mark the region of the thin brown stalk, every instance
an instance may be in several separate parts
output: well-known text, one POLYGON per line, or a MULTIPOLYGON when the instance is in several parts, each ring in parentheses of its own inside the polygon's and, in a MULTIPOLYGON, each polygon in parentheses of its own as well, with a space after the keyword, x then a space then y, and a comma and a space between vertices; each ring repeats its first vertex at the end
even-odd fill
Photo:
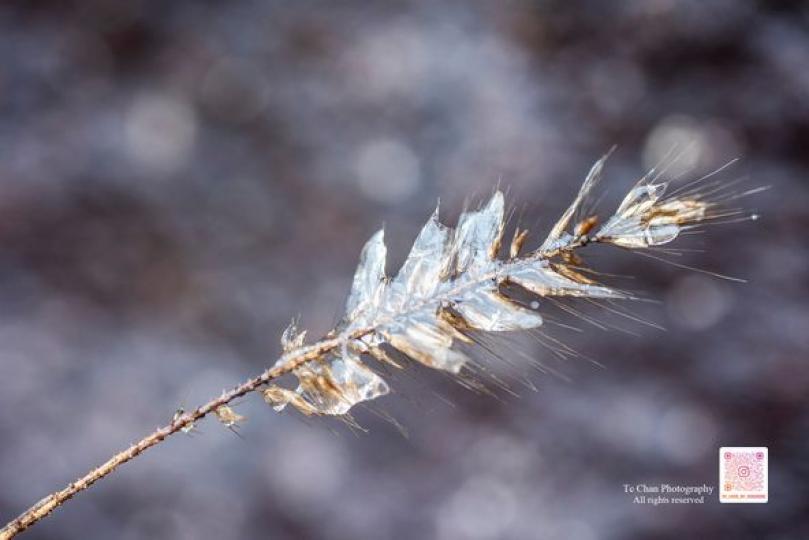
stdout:
POLYGON ((0 530, 0 540, 8 540, 35 524, 77 494, 87 489, 99 480, 110 474, 123 464, 137 457, 150 448, 160 443, 170 436, 210 414, 220 407, 259 388, 263 385, 292 371, 297 367, 339 346, 340 341, 336 339, 326 339, 315 344, 287 352, 275 366, 252 378, 195 409, 177 417, 170 423, 156 430, 112 457, 63 489, 46 496, 0 530))

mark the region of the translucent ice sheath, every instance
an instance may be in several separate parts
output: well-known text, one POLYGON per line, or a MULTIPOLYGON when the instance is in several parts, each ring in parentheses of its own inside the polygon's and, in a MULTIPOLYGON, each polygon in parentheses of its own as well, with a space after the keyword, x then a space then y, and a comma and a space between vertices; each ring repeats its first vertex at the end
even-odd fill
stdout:
MULTIPOLYGON (((613 215, 600 226, 595 216, 581 215, 581 209, 601 175, 606 156, 594 164, 577 195, 538 249, 521 254, 526 231, 516 231, 506 259, 499 258, 505 222, 503 193, 497 191, 481 209, 462 214, 454 230, 440 223, 437 208, 417 237, 405 262, 394 277, 385 276, 386 254, 383 229, 373 235, 362 250, 342 322, 328 336, 338 340, 340 346, 291 370, 299 380, 295 390, 273 385, 263 391, 265 399, 280 411, 290 404, 306 415, 346 415, 354 405, 389 393, 389 385, 360 358, 371 356, 378 361, 395 364, 384 345, 428 367, 458 374, 468 362, 468 357, 454 346, 458 342, 472 343, 471 333, 517 331, 538 327, 544 323, 540 312, 519 305, 502 292, 505 286, 516 286, 537 299, 548 297, 631 298, 627 293, 599 284, 574 269, 573 250, 590 243, 610 244, 629 249, 640 249, 670 243, 687 227, 720 216, 715 204, 695 191, 666 198, 667 183, 657 181, 653 171, 640 180, 625 197, 613 215)), ((284 347, 291 350, 304 342, 294 325, 284 333, 284 347)), ((284 367, 284 358, 276 366, 284 367)))
POLYGON ((658 181, 659 174, 652 170, 631 189, 612 216, 599 226, 597 218, 582 210, 601 174, 606 156, 594 164, 577 195, 538 249, 522 253, 527 231, 517 230, 504 259, 499 258, 504 228, 504 199, 498 190, 481 209, 462 214, 455 230, 439 223, 437 210, 422 229, 397 276, 385 275, 386 250, 382 230, 373 235, 363 249, 342 322, 321 340, 309 345, 293 323, 282 335, 283 355, 271 368, 189 412, 178 411, 169 422, 59 491, 49 494, 0 530, 0 540, 10 539, 51 513, 63 503, 175 432, 189 432, 197 421, 212 413, 227 427, 234 429, 243 418, 227 406, 236 398, 257 390, 279 411, 290 405, 307 415, 347 415, 354 405, 389 393, 388 383, 365 363, 364 357, 401 367, 386 351, 388 347, 423 365, 458 375, 468 363, 468 357, 453 346, 458 342, 472 343, 473 332, 504 332, 534 328, 543 324, 541 313, 518 304, 502 292, 505 287, 517 287, 539 299, 547 297, 632 298, 628 293, 600 284, 579 272, 576 250, 590 243, 602 243, 637 250, 670 243, 684 230, 705 222, 741 215, 741 211, 724 208, 719 204, 740 196, 723 193, 723 187, 695 188, 666 195, 667 183, 658 181), (270 384, 288 373, 299 380, 296 389, 270 384))

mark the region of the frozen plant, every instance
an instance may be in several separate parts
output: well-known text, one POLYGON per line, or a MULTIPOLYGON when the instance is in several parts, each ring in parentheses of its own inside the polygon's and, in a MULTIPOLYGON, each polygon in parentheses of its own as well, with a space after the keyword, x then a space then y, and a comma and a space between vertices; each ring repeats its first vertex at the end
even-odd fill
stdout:
POLYGON ((632 299, 632 295, 599 282, 581 267, 578 251, 589 244, 605 244, 638 251, 672 242, 684 231, 709 222, 756 218, 726 206, 726 202, 752 192, 730 193, 727 184, 706 182, 710 175, 670 192, 661 171, 652 170, 633 186, 612 215, 602 222, 587 211, 593 188, 600 178, 607 155, 594 164, 575 198, 537 249, 524 250, 527 232, 518 228, 509 243, 506 256, 500 257, 505 225, 504 195, 497 190, 480 209, 462 214, 455 229, 440 223, 437 208, 418 235, 405 262, 395 276, 386 276, 386 248, 382 229, 373 235, 363 248, 342 321, 322 339, 309 343, 294 323, 282 334, 283 355, 268 370, 191 411, 178 410, 169 424, 153 432, 61 490, 47 496, 0 530, 0 540, 7 540, 37 522, 66 501, 133 458, 177 432, 190 432, 199 420, 212 413, 225 426, 235 431, 244 418, 227 405, 235 399, 257 390, 277 412, 291 406, 306 416, 331 415, 351 420, 350 411, 356 404, 387 395, 390 386, 373 366, 376 361, 400 370, 404 358, 458 376, 474 370, 474 364, 457 344, 473 345, 485 334, 533 329, 542 325, 543 299, 573 297, 596 299, 632 299), (289 373, 298 381, 294 388, 271 384, 289 373))

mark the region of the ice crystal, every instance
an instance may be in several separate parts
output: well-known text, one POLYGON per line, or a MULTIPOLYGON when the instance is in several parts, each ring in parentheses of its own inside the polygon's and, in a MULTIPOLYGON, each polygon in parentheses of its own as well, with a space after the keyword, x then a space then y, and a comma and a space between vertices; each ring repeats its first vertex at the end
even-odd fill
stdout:
MULTIPOLYGON (((505 227, 503 194, 497 190, 483 207, 461 214, 455 230, 440 223, 438 207, 421 230, 399 272, 393 277, 386 276, 386 249, 383 229, 374 234, 363 247, 341 323, 329 335, 340 342, 340 346, 291 370, 299 381, 295 390, 272 385, 263 391, 265 400, 280 411, 290 404, 305 414, 345 415, 357 404, 389 393, 388 384, 362 360, 364 355, 397 367, 401 365, 386 352, 387 346, 428 367, 458 374, 470 360, 457 346, 458 342, 473 343, 474 332, 505 332, 531 329, 543 324, 538 298, 553 297, 630 298, 628 294, 596 282, 576 270, 574 250, 590 243, 599 242, 634 249, 657 246, 674 240, 683 229, 710 218, 713 204, 694 194, 664 198, 667 184, 645 177, 629 191, 614 213, 599 229, 596 216, 582 215, 584 205, 600 178, 607 155, 594 164, 571 205, 567 208, 538 249, 521 256, 528 231, 517 229, 505 259, 498 257, 505 227), (525 307, 503 292, 508 286, 516 286, 532 296, 525 307)), ((281 340, 285 352, 303 345, 303 336, 292 323, 281 340)))

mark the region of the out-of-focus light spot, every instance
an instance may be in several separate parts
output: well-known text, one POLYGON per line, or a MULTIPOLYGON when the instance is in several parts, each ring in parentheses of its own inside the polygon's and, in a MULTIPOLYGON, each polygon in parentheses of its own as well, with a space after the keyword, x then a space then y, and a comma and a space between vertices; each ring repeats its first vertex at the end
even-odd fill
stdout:
POLYGON ((348 464, 336 439, 321 432, 303 427, 289 427, 277 447, 270 451, 267 462, 267 469, 270 482, 275 485, 283 496, 298 504, 331 504, 342 486, 348 464))
MULTIPOLYGON (((214 480, 205 485, 196 486, 193 490, 184 490, 182 494, 178 494, 178 499, 172 507, 180 521, 178 525, 182 534, 175 535, 174 538, 182 539, 205 538, 203 537, 221 538, 228 537, 233 531, 243 527, 246 517, 246 506, 237 498, 223 497, 221 488, 214 480), (201 508, 205 509, 204 513, 196 510, 201 508), (187 518, 193 515, 193 519, 187 518)), ((209 455, 207 459, 217 459, 209 455)))
POLYGON ((671 316, 680 326, 693 330, 705 330, 717 324, 726 314, 730 307, 730 299, 720 283, 707 277, 690 275, 680 279, 673 288, 668 295, 667 305, 671 316))
POLYGON ((106 31, 112 31, 124 28, 142 17, 143 13, 143 7, 141 1, 123 2, 116 2, 112 3, 101 0, 87 0, 76 5, 77 12, 81 14, 82 20, 92 21, 94 30, 100 28, 106 31))
POLYGON ((205 105, 217 116, 231 122, 246 122, 254 119, 263 111, 268 101, 267 82, 254 64, 238 59, 228 58, 215 64, 206 74, 201 90, 201 97, 205 105))
POLYGON ((686 465, 694 463, 703 458, 714 449, 717 436, 717 428, 714 422, 703 409, 690 405, 676 405, 668 410, 663 416, 658 424, 657 439, 660 450, 670 459, 675 462, 686 465))
POLYGON ((428 71, 433 57, 426 39, 424 30, 415 25, 406 23, 385 27, 382 31, 371 32, 366 36, 358 40, 358 45, 347 52, 343 61, 352 80, 362 83, 356 85, 355 91, 364 97, 375 99, 403 96, 414 98, 428 71))
POLYGON ((567 524, 564 528, 564 533, 559 537, 569 540, 595 540, 598 538, 592 526, 583 520, 581 521, 574 521, 567 524))
POLYGON ((656 418, 656 413, 653 399, 647 394, 640 392, 632 392, 628 390, 615 396, 609 408, 605 410, 604 421, 599 423, 598 428, 604 438, 617 448, 633 447, 640 450, 644 450, 652 443, 656 418))
POLYGON ((516 481, 525 477, 526 473, 535 465, 539 457, 536 452, 522 441, 502 434, 485 434, 475 444, 468 448, 463 459, 463 467, 470 474, 484 472, 504 481, 516 481))
POLYGON ((667 176, 676 176, 694 169, 703 157, 706 149, 707 139, 704 132, 696 121, 688 117, 680 116, 673 116, 665 119, 654 128, 647 139, 643 154, 644 165, 647 169, 658 168, 656 169, 667 168, 667 176))
POLYGON ((167 533, 170 537, 177 538, 179 533, 188 526, 187 519, 175 512, 173 512, 166 506, 154 507, 128 513, 125 518, 125 524, 119 533, 122 540, 133 540, 145 537, 152 536, 158 528, 163 532, 167 533))
POLYGON ((636 0, 638 1, 629 2, 626 8, 629 13, 651 17, 656 16, 662 16, 667 14, 673 10, 675 6, 675 0, 636 0))
POLYGON ((501 538, 505 536, 516 515, 517 503, 515 494, 505 485, 493 478, 476 477, 465 483, 439 512, 437 518, 438 537, 444 539, 468 538, 477 539, 501 538))
POLYGON ((420 163, 415 154, 401 141, 392 139, 383 139, 368 142, 360 148, 356 158, 355 167, 358 184, 364 195, 371 199, 384 203, 391 204, 400 203, 412 195, 418 187, 420 182, 420 163))
POLYGON ((592 94, 592 98, 601 111, 609 115, 626 114, 645 95, 647 83, 644 74, 636 62, 624 59, 611 59, 607 58, 594 64, 588 74, 589 83, 586 88, 592 94))
POLYGON ((180 168, 187 160, 194 143, 196 128, 196 119, 194 111, 188 103, 180 99, 164 94, 144 94, 136 97, 127 114, 125 122, 125 134, 128 153, 135 161, 153 172, 172 172, 180 168))

